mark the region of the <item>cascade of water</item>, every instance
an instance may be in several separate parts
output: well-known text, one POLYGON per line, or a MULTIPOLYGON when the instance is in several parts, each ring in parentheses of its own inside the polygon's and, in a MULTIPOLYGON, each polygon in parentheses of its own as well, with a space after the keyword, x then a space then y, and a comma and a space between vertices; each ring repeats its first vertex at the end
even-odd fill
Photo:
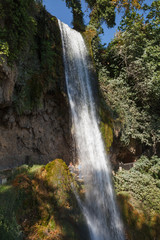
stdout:
POLYGON ((113 191, 110 173, 110 168, 102 138, 100 132, 97 119, 93 94, 91 87, 89 70, 88 69, 90 63, 88 60, 88 53, 83 39, 80 33, 70 28, 65 24, 59 21, 59 25, 61 32, 66 81, 67 89, 73 121, 76 145, 77 147, 78 156, 84 181, 86 191, 85 196, 85 202, 81 203, 82 209, 88 225, 91 240, 124 240, 123 229, 117 208, 115 202, 114 191, 113 191))

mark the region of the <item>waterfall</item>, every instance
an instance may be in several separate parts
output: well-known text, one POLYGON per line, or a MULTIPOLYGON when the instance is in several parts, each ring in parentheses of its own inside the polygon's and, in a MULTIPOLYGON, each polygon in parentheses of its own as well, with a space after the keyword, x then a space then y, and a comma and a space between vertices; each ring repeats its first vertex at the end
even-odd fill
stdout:
POLYGON ((67 25, 59 21, 59 25, 61 33, 66 82, 67 90, 71 111, 78 157, 85 186, 85 198, 84 202, 80 202, 89 230, 91 240, 124 240, 122 224, 119 215, 115 202, 114 191, 112 187, 110 164, 108 160, 98 124, 98 120, 95 108, 95 102, 91 85, 91 80, 89 68, 90 68, 90 63, 86 46, 83 38, 80 33, 72 29, 67 25))

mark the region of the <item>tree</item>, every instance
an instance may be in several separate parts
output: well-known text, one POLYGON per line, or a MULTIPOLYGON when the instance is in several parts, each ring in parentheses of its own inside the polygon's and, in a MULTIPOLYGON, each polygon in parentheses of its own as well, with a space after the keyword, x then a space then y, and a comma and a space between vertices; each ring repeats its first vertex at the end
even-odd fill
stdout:
POLYGON ((66 4, 66 5, 70 10, 70 8, 72 9, 73 19, 72 23, 74 28, 81 31, 84 30, 83 11, 82 13, 81 4, 81 0, 65 0, 66 4))
MULTIPOLYGON (((143 2, 143 0, 85 0, 89 7, 91 11, 90 16, 90 25, 92 25, 98 29, 104 21, 106 23, 108 27, 113 27, 115 24, 115 13, 116 8, 120 11, 125 8, 125 12, 129 12, 132 9, 140 9, 143 2)), ((83 28, 84 27, 83 14, 81 7, 81 1, 79 0, 64 0, 66 1, 66 5, 67 7, 72 9, 73 17, 73 24, 74 28, 79 29, 83 28)))
POLYGON ((127 13, 122 20, 118 32, 113 40, 105 50, 102 46, 95 51, 95 58, 99 75, 99 80, 102 92, 107 104, 113 109, 116 118, 118 116, 122 124, 121 139, 125 144, 129 144, 131 138, 137 139, 146 146, 150 146, 155 154, 157 150, 157 145, 160 141, 160 110, 159 106, 160 98, 160 53, 159 49, 160 39, 160 26, 159 22, 160 6, 159 1, 155 0, 151 5, 152 6, 145 8, 150 11, 145 18, 140 14, 133 10, 127 13))

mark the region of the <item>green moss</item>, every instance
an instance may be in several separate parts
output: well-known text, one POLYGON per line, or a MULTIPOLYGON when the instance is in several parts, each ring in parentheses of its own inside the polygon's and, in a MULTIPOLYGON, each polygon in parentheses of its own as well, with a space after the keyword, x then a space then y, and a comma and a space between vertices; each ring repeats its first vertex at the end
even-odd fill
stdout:
POLYGON ((10 189, 11 189, 11 186, 7 185, 1 185, 0 188, 0 194, 6 192, 10 189))
POLYGON ((28 169, 28 174, 32 176, 33 176, 41 170, 43 166, 41 165, 34 165, 28 169))
POLYGON ((52 185, 57 191, 55 197, 57 201, 57 204, 60 206, 70 207, 70 205, 74 204, 75 200, 75 197, 72 189, 71 184, 77 185, 68 168, 64 161, 60 159, 56 159, 45 166, 46 174, 46 176, 48 184, 52 184, 52 185))
MULTIPOLYGON (((35 109, 43 107, 43 102, 45 95, 48 91, 60 92, 61 86, 63 86, 64 74, 62 52, 62 48, 60 32, 57 19, 48 13, 42 5, 38 5, 34 4, 35 11, 31 12, 33 16, 36 27, 36 31, 30 33, 30 39, 25 43, 28 45, 22 48, 20 54, 17 55, 16 62, 17 67, 18 71, 18 75, 14 91, 13 100, 16 109, 19 114, 27 113, 35 109)), ((19 40, 15 40, 17 45, 19 40)))
POLYGON ((139 201, 139 203, 132 198, 131 195, 126 192, 121 192, 117 194, 118 200, 118 201, 121 211, 124 223, 125 223, 125 229, 129 240, 130 239, 134 239, 139 240, 143 239, 146 240, 150 240, 154 239, 159 240, 160 238, 160 231, 159 227, 160 221, 160 215, 159 215, 155 213, 151 216, 149 213, 144 210, 143 206, 139 201))
POLYGON ((112 127, 108 124, 101 121, 100 125, 100 129, 104 140, 107 152, 109 152, 111 146, 113 141, 113 132, 112 127))
POLYGON ((0 32, 1 40, 7 44, 9 48, 8 54, 8 62, 11 64, 18 59, 18 58, 23 50, 28 47, 28 43, 33 40, 33 37, 36 32, 36 22, 34 16, 35 13, 39 4, 37 5, 34 0, 19 0, 15 1, 11 0, 4 0, 0 5, 0 9, 2 12, 2 16, 1 14, 0 19, 4 24, 5 25, 1 27, 0 32))
POLYGON ((101 120, 100 125, 101 134, 102 134, 105 144, 107 152, 109 152, 111 146, 113 142, 113 118, 112 120, 110 112, 106 109, 103 108, 103 106, 101 106, 99 112, 101 120))
MULTIPOLYGON (((3 229, 3 234, 0 235, 8 237, 3 239, 19 240, 23 231, 24 239, 32 239, 51 240, 55 239, 60 240, 70 239, 79 240, 81 239, 82 232, 87 230, 86 229, 83 216, 80 210, 71 185, 74 184, 76 190, 78 185, 76 183, 67 166, 61 159, 56 159, 45 166, 35 165, 31 167, 24 165, 16 169, 10 178, 10 180, 6 186, 0 186, 0 230, 3 229), (18 238, 9 238, 14 231, 9 231, 9 235, 6 235, 7 229, 12 229, 13 225, 16 231, 18 230, 20 235, 14 235, 18 238), (7 227, 4 232, 4 226, 1 227, 1 214, 3 219, 7 227)), ((87 239, 87 237, 83 237, 83 239, 87 239)))
POLYGON ((93 58, 94 60, 93 56, 92 41, 95 36, 96 34, 97 36, 97 32, 95 28, 90 26, 88 26, 84 32, 82 33, 82 37, 83 36, 88 49, 90 55, 93 61, 93 58))

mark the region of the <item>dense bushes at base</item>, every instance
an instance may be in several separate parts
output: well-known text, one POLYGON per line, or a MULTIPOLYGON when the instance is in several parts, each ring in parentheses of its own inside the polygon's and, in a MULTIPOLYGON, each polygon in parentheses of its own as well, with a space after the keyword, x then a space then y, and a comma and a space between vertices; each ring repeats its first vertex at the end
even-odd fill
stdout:
POLYGON ((131 170, 127 171, 123 170, 123 171, 118 173, 115 178, 115 185, 117 192, 126 191, 128 191, 133 197, 141 202, 146 210, 146 211, 149 210, 149 212, 154 211, 160 214, 160 201, 159 203, 160 195, 160 190, 159 186, 160 178, 160 159, 156 157, 155 156, 150 159, 146 157, 142 156, 135 164, 133 168, 131 170))
POLYGON ((160 240, 160 228, 159 230, 160 222, 160 215, 156 214, 155 214, 151 216, 147 213, 144 210, 141 204, 136 201, 126 192, 121 192, 117 195, 119 206, 120 208, 122 213, 122 217, 124 224, 126 235, 127 240, 155 240, 160 240))
POLYGON ((12 216, 8 219, 5 214, 5 211, 4 213, 0 213, 0 232, 1 240, 22 240, 23 238, 22 239, 22 234, 20 225, 18 225, 16 218, 14 215, 12 216))
POLYGON ((121 207, 124 220, 128 234, 131 237, 128 239, 133 239, 140 240, 138 239, 154 240, 152 239, 160 240, 160 231, 159 227, 160 221, 160 184, 160 158, 154 156, 150 159, 144 156, 142 156, 135 164, 133 168, 128 171, 124 170, 117 173, 114 179, 115 183, 115 186, 119 202, 121 207))

